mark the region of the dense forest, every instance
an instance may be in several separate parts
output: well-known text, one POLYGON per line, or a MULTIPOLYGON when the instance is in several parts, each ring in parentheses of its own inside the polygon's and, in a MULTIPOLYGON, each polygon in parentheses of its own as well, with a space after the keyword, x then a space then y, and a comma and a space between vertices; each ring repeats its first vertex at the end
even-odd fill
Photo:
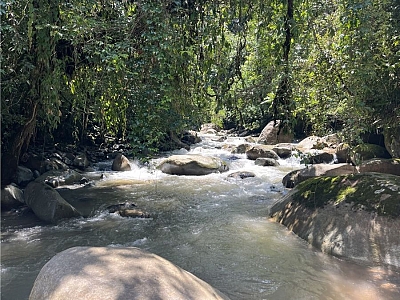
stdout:
POLYGON ((203 122, 213 122, 223 127, 258 131, 270 120, 280 120, 284 130, 312 133, 322 135, 338 130, 347 141, 357 141, 361 133, 379 130, 383 131, 399 125, 400 111, 400 3, 396 0, 318 0, 314 1, 272 0, 155 0, 141 1, 117 0, 113 1, 97 0, 0 0, 1 28, 1 112, 2 181, 7 181, 4 171, 11 172, 16 169, 20 158, 32 143, 100 144, 111 138, 129 142, 135 154, 150 153, 162 148, 172 133, 178 135, 188 129, 198 129, 203 122))

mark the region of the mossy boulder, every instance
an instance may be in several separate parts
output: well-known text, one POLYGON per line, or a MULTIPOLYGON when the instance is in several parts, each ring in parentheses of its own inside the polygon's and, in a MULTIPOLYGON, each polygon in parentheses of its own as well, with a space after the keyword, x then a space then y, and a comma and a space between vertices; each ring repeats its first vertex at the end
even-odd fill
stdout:
POLYGON ((369 160, 375 158, 390 158, 390 154, 388 152, 384 147, 374 144, 370 144, 364 143, 366 144, 360 144, 353 148, 350 155, 351 161, 354 165, 358 165, 364 161, 369 160))
POLYGON ((273 205, 270 210, 270 216, 276 221, 284 225, 314 246, 329 254, 377 264, 400 266, 400 255, 399 257, 400 241, 398 234, 400 227, 400 177, 395 175, 376 173, 365 173, 336 176, 328 176, 311 178, 299 184, 288 194, 273 205))

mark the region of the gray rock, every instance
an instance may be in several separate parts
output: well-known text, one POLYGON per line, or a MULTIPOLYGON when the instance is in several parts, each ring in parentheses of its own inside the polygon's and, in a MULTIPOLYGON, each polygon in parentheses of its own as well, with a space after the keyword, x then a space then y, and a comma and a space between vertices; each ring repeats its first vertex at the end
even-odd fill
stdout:
POLYGON ((17 208, 25 204, 23 197, 23 191, 13 184, 9 184, 5 188, 1 190, 1 208, 4 212, 5 211, 17 208))
POLYGON ((293 134, 290 132, 285 132, 283 128, 280 132, 279 131, 279 127, 280 121, 278 120, 275 125, 273 121, 269 122, 264 128, 261 133, 257 141, 259 144, 274 145, 280 143, 288 143, 292 142, 293 138, 293 134))
POLYGON ((34 181, 29 183, 24 192, 24 198, 25 202, 33 211, 37 217, 43 221, 51 223, 56 223, 63 219, 81 216, 79 212, 61 197, 57 191, 48 185, 43 182, 34 181))
POLYGON ((243 171, 238 171, 233 173, 232 173, 228 175, 228 178, 242 179, 254 177, 256 176, 253 172, 243 171))
POLYGON ((292 152, 294 149, 293 145, 289 144, 279 144, 272 148, 273 151, 276 152, 279 157, 283 159, 289 158, 292 154, 292 152))
POLYGON ((76 247, 65 250, 53 257, 41 270, 36 279, 30 295, 29 300, 42 300, 75 299, 96 300, 100 299, 117 300, 155 300, 159 299, 190 300, 201 299, 214 300, 228 299, 226 296, 205 282, 161 257, 137 248, 129 247, 124 248, 108 247, 76 247))
POLYGON ((169 174, 176 175, 205 175, 218 172, 224 172, 229 170, 229 169, 225 162, 218 158, 214 157, 198 155, 173 155, 163 161, 159 166, 162 172, 169 174))
POLYGON ((284 186, 288 188, 292 188, 299 183, 313 177, 322 176, 337 176, 347 174, 352 174, 356 172, 356 168, 350 165, 346 164, 317 164, 299 170, 295 170, 289 173, 283 178, 282 182, 284 186))
POLYGON ((89 162, 87 158, 86 154, 82 153, 80 154, 78 154, 73 161, 73 166, 74 166, 82 170, 83 170, 89 166, 89 162))
POLYGON ((315 247, 326 253, 333 255, 380 265, 390 265, 400 268, 400 258, 399 254, 400 242, 398 233, 400 229, 400 177, 392 175, 375 173, 366 173, 333 177, 319 177, 308 180, 297 186, 289 193, 275 203, 270 209, 270 214, 274 220, 286 226, 296 234, 307 241, 315 247))
POLYGON ((308 155, 306 159, 308 164, 320 164, 325 163, 323 164, 328 164, 333 162, 335 157, 334 156, 332 153, 329 153, 322 150, 320 150, 316 152, 308 155))
POLYGON ((114 159, 112 165, 112 170, 115 171, 130 171, 131 169, 131 167, 128 158, 123 155, 124 154, 118 153, 114 159))
POLYGON ((258 158, 255 160, 255 164, 261 166, 278 166, 280 165, 278 161, 276 159, 272 158, 258 158))
POLYGON ((34 176, 32 171, 28 168, 23 166, 18 166, 16 177, 16 183, 20 186, 24 187, 30 182, 34 180, 34 176))
POLYGON ((255 145, 245 152, 248 159, 252 160, 256 160, 258 158, 268 158, 279 159, 279 156, 272 150, 270 146, 264 145, 255 145))
POLYGON ((34 181, 43 182, 44 182, 54 188, 65 185, 80 184, 83 178, 84 178, 83 175, 74 170, 58 171, 60 170, 53 170, 47 172, 43 174, 34 181))
POLYGON ((231 151, 232 154, 243 154, 251 147, 250 144, 239 144, 241 145, 234 146, 231 151))

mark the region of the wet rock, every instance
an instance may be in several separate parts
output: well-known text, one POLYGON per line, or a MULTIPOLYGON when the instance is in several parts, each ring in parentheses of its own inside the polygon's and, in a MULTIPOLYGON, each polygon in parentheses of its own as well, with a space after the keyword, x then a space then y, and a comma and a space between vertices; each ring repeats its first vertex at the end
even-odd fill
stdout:
POLYGON ((239 172, 235 172, 228 175, 228 178, 242 179, 255 177, 256 176, 253 172, 243 171, 237 171, 239 172))
POLYGON ((138 209, 137 208, 136 204, 132 203, 121 203, 123 204, 119 204, 108 206, 107 209, 110 213, 116 213, 123 217, 142 218, 150 218, 150 214, 138 209))
POLYGON ((77 155, 73 161, 73 165, 81 170, 83 170, 89 166, 89 161, 86 155, 87 154, 81 153, 77 155))
POLYGON ((252 146, 249 150, 246 151, 246 155, 248 159, 252 160, 256 160, 258 158, 272 158, 277 160, 280 158, 279 157, 272 149, 271 151, 271 147, 266 145, 254 145, 256 146, 252 146))
POLYGON ((44 182, 54 188, 65 185, 80 184, 82 179, 83 179, 83 175, 74 170, 58 171, 60 170, 52 170, 54 171, 49 171, 43 174, 34 181, 43 182, 44 182))
POLYGON ((289 158, 292 154, 293 149, 294 151, 294 146, 291 144, 277 144, 277 145, 272 148, 272 149, 280 158, 284 159, 289 158))
POLYGON ((12 184, 5 186, 1 191, 1 207, 2 211, 6 211, 20 207, 25 204, 23 196, 23 191, 20 189, 14 184, 12 184))
POLYGON ((73 247, 56 255, 42 268, 35 281, 29 299, 34 300, 78 299, 93 300, 103 299, 116 300, 165 299, 183 300, 192 299, 222 300, 228 298, 205 282, 161 257, 141 249, 130 247, 119 248, 115 247, 73 247))
POLYGON ((123 155, 124 154, 118 153, 114 159, 112 165, 112 170, 115 171, 130 171, 131 169, 131 167, 128 158, 123 155))
POLYGON ((218 172, 224 172, 229 170, 229 169, 225 162, 218 158, 214 157, 198 155, 174 155, 162 161, 159 167, 162 172, 169 174, 176 175, 193 175, 197 176, 201 175, 205 175, 218 172))
POLYGON ((54 189, 48 185, 42 182, 35 181, 30 183, 29 183, 24 192, 24 198, 25 202, 33 211, 38 218, 43 221, 51 223, 56 223, 63 219, 75 217, 79 217, 80 213, 60 196, 58 192, 54 189))
POLYGON ((231 149, 231 153, 234 154, 242 154, 246 153, 246 151, 250 149, 251 145, 249 144, 240 144, 236 146, 235 146, 231 149))
POLYGON ((255 161, 255 165, 262 166, 278 166, 280 165, 278 161, 276 159, 270 158, 257 158, 255 161))
POLYGON ((200 137, 198 137, 197 133, 193 131, 186 131, 183 133, 183 137, 181 139, 182 142, 189 145, 200 143, 202 141, 200 137))

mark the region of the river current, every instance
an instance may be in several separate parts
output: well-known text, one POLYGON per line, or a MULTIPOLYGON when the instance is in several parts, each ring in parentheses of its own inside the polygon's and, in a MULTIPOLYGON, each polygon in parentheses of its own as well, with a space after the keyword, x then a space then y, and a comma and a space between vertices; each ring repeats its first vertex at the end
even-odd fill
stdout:
MULTIPOLYGON (((111 247, 132 246, 147 250, 163 257, 204 280, 234 300, 285 299, 344 299, 381 300, 400 299, 400 274, 398 270, 351 262, 323 254, 289 231, 283 226, 268 220, 268 210, 272 203, 287 192, 281 184, 282 177, 292 170, 301 168, 299 161, 294 158, 279 161, 279 167, 258 167, 243 154, 231 154, 223 145, 244 143, 241 138, 229 138, 222 142, 216 142, 216 136, 205 135, 202 142, 193 146, 189 152, 220 157, 228 163, 230 172, 200 176, 179 176, 163 174, 155 167, 163 158, 154 159, 144 166, 135 161, 131 162, 133 169, 128 172, 111 172, 111 160, 96 165, 97 171, 87 175, 105 174, 104 178, 95 182, 92 186, 68 186, 57 189, 64 198, 88 217, 67 220, 55 225, 44 224, 36 219, 31 213, 11 214, 2 213, 1 232, 1 300, 27 300, 34 281, 44 264, 57 253, 74 246, 107 246, 111 247), (125 218, 104 209, 110 204, 132 202, 151 215, 150 219, 125 218), (226 176, 235 171, 249 171, 256 174, 255 178, 235 179, 226 176)), ((187 150, 179 150, 172 154, 187 154, 187 150)))

